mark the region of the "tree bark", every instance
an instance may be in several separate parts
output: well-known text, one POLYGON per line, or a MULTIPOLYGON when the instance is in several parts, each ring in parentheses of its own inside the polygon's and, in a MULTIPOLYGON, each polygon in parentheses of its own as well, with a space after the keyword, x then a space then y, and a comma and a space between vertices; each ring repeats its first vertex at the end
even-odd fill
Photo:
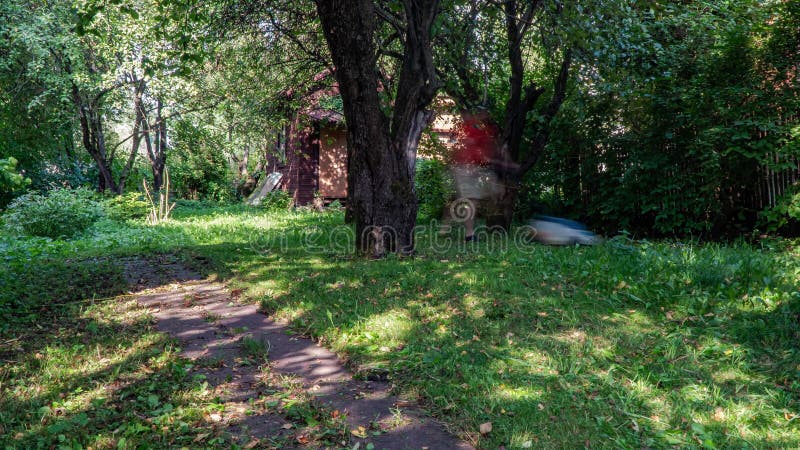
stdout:
POLYGON ((160 100, 157 100, 156 119, 154 123, 150 124, 146 114, 142 123, 144 126, 143 131, 148 159, 150 163, 153 176, 153 183, 154 191, 159 191, 163 184, 163 177, 166 160, 167 146, 167 134, 166 119, 163 115, 163 106, 160 100))
POLYGON ((88 100, 82 96, 77 86, 73 82, 72 89, 73 102, 78 109, 82 138, 82 142, 84 147, 94 160, 98 168, 99 173, 98 180, 98 192, 104 192, 108 188, 113 192, 118 192, 118 187, 114 180, 111 165, 106 156, 105 138, 102 121, 102 116, 100 112, 96 101, 88 100))
POLYGON ((133 108, 134 106, 134 123, 132 133, 132 137, 131 150, 125 165, 119 177, 118 188, 118 194, 123 194, 126 182, 135 162, 135 159, 138 153, 141 142, 142 135, 141 130, 144 119, 144 112, 143 95, 146 85, 144 80, 139 80, 135 86, 133 108))
POLYGON ((381 107, 376 66, 377 56, 374 40, 376 25, 376 10, 371 0, 317 0, 316 5, 335 67, 347 125, 348 157, 348 211, 355 225, 357 251, 379 258, 389 252, 410 253, 414 250, 413 230, 416 223, 417 203, 414 181, 416 151, 422 131, 432 117, 432 112, 427 109, 438 87, 432 60, 430 38, 432 23, 438 11, 438 1, 404 0, 406 23, 404 52, 392 117, 387 117, 381 107))

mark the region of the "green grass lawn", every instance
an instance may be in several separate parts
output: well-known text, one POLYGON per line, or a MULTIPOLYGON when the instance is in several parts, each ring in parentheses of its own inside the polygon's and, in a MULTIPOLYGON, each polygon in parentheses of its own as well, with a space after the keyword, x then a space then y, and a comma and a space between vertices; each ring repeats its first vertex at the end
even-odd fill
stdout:
POLYGON ((125 302, 102 300, 120 289, 121 271, 113 256, 175 252, 198 270, 218 276, 269 312, 290 320, 297 332, 313 336, 347 358, 356 372, 389 378, 401 393, 415 398, 456 433, 478 442, 480 448, 596 448, 788 448, 800 446, 800 267, 795 249, 786 242, 760 246, 684 245, 616 239, 591 248, 502 245, 492 238, 472 247, 446 249, 427 232, 421 232, 417 257, 405 259, 364 260, 351 255, 339 213, 269 213, 241 207, 176 210, 175 220, 159 225, 101 223, 91 237, 70 241, 0 238, 0 321, 0 425, 3 444, 24 448, 37 443, 49 447, 63 438, 82 445, 118 444, 124 436, 131 447, 142 442, 189 446, 200 431, 181 427, 197 423, 214 402, 198 383, 179 377, 182 362, 168 351, 170 342, 150 329, 145 315, 125 302), (159 404, 171 406, 158 430, 118 431, 121 424, 155 416, 144 387, 150 387, 159 404), (100 385, 128 380, 129 397, 108 399, 100 385), (491 421, 493 431, 480 437, 479 425, 491 421), (119 407, 127 398, 140 412, 119 407))

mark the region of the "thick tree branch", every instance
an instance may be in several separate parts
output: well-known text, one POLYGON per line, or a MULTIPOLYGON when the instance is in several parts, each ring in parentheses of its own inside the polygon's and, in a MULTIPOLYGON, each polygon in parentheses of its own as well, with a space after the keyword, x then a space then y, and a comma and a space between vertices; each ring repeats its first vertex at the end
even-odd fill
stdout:
POLYGON ((379 2, 375 2, 374 9, 377 15, 383 20, 395 29, 395 31, 398 35, 398 37, 402 37, 405 32, 405 26, 403 23, 403 19, 383 7, 379 2))
POLYGON ((551 122, 560 109, 566 97, 569 77, 569 71, 572 59, 572 54, 571 50, 566 50, 559 73, 555 82, 553 95, 550 102, 543 112, 544 119, 542 127, 534 138, 528 156, 520 165, 517 172, 520 177, 532 168, 537 162, 548 142, 551 131, 551 122))

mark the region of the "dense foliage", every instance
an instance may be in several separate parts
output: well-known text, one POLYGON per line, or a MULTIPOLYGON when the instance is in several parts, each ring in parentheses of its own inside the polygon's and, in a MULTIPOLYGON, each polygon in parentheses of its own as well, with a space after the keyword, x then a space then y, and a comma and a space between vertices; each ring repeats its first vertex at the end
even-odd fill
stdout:
MULTIPOLYGON (((522 173, 515 195, 517 221, 541 210, 581 219, 611 235, 623 229, 643 235, 717 237, 798 231, 796 203, 800 143, 798 78, 800 7, 796 2, 727 1, 691 2, 488 2, 442 0, 433 31, 433 57, 441 90, 459 107, 487 106, 503 132, 504 146, 519 162, 534 161, 532 172, 522 173)), ((330 56, 313 3, 281 2, 235 4, 213 1, 194 6, 171 0, 152 0, 136 3, 8 0, 0 5, 0 93, 0 136, 1 206, 23 191, 10 173, 23 173, 35 190, 87 186, 119 193, 139 189, 143 178, 158 190, 165 166, 171 166, 174 192, 179 197, 228 202, 246 196, 269 168, 271 152, 286 156, 288 123, 332 84, 330 56)), ((381 0, 376 19, 376 70, 380 76, 382 106, 389 112, 399 89, 398 71, 404 49, 402 4, 381 0)), ((445 200, 434 169, 422 163, 419 175, 421 217, 438 216, 445 200)), ((319 107, 343 111, 342 97, 324 95, 319 107)))
POLYGON ((171 153, 169 159, 170 171, 176 194, 182 198, 198 200, 231 201, 236 195, 228 164, 224 154, 220 150, 221 142, 212 135, 208 130, 188 122, 182 121, 177 124, 173 144, 175 151, 171 153))
POLYGON ((9 157, 4 159, 0 159, 0 210, 8 204, 15 194, 20 192, 31 183, 30 179, 17 172, 17 161, 14 157, 9 157))
POLYGON ((15 232, 32 236, 46 237, 55 239, 64 238, 72 238, 84 232, 103 216, 102 206, 94 199, 94 195, 91 191, 84 189, 62 189, 53 190, 46 194, 29 193, 18 197, 10 203, 3 217, 6 226, 15 232))
POLYGON ((265 194, 262 198, 258 206, 262 209, 268 211, 285 211, 291 208, 292 204, 292 200, 291 196, 288 192, 281 190, 275 190, 265 194))
POLYGON ((794 67, 800 58, 796 43, 800 37, 800 11, 795 1, 762 6, 751 2, 719 2, 713 9, 697 3, 667 5, 645 10, 635 11, 621 23, 629 37, 625 52, 610 61, 604 52, 581 69, 588 82, 574 85, 575 94, 566 104, 547 156, 538 170, 538 182, 551 186, 557 193, 554 206, 564 212, 584 218, 609 232, 625 229, 648 234, 717 236, 747 233, 757 226, 775 229, 787 223, 790 214, 781 195, 792 195, 798 175, 800 88, 794 67))
POLYGON ((422 220, 441 220, 444 211, 449 201, 453 200, 455 189, 447 168, 444 162, 438 159, 423 159, 418 161, 417 166, 417 172, 415 180, 417 193, 419 204, 419 215, 422 220))
POLYGON ((121 221, 145 218, 150 213, 151 205, 144 199, 144 195, 138 192, 130 192, 124 195, 109 197, 102 202, 107 217, 113 220, 121 221))

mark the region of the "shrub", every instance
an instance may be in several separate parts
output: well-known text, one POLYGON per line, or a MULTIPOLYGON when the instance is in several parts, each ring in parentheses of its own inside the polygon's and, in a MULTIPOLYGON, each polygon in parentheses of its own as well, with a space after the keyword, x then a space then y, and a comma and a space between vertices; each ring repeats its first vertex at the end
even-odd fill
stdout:
POLYGON ((17 172, 17 160, 12 157, 3 159, 0 159, 0 208, 3 208, 17 194, 22 192, 32 181, 17 172))
POLYGON ((344 209, 344 205, 338 200, 334 200, 328 205, 328 209, 332 211, 343 211, 344 209))
POLYGON ((168 165, 171 169, 175 193, 178 197, 196 200, 207 200, 224 203, 235 201, 237 195, 229 164, 222 151, 224 144, 220 137, 201 127, 185 120, 175 122, 173 145, 175 151, 169 153, 168 165))
POLYGON ((418 215, 429 220, 440 218, 445 206, 452 196, 454 192, 453 186, 446 166, 444 162, 437 160, 418 160, 416 179, 416 186, 419 205, 418 215))
POLYGON ((777 232, 790 223, 800 221, 800 187, 794 184, 783 196, 779 198, 774 207, 766 209, 760 213, 760 224, 767 231, 772 233, 777 232))
POLYGON ((271 211, 287 210, 292 206, 292 196, 286 191, 280 190, 276 190, 267 193, 261 200, 259 207, 266 210, 271 211))
POLYGON ((45 195, 31 193, 19 197, 10 204, 4 218, 7 225, 16 232, 36 236, 55 238, 71 238, 85 231, 103 216, 102 206, 94 199, 94 193, 87 189, 82 188, 77 190, 63 189, 56 189, 45 195))
POLYGON ((109 198, 104 201, 103 206, 106 214, 111 220, 121 221, 137 219, 141 219, 147 216, 150 211, 150 206, 148 202, 144 200, 142 194, 135 192, 131 192, 126 194, 109 198))

